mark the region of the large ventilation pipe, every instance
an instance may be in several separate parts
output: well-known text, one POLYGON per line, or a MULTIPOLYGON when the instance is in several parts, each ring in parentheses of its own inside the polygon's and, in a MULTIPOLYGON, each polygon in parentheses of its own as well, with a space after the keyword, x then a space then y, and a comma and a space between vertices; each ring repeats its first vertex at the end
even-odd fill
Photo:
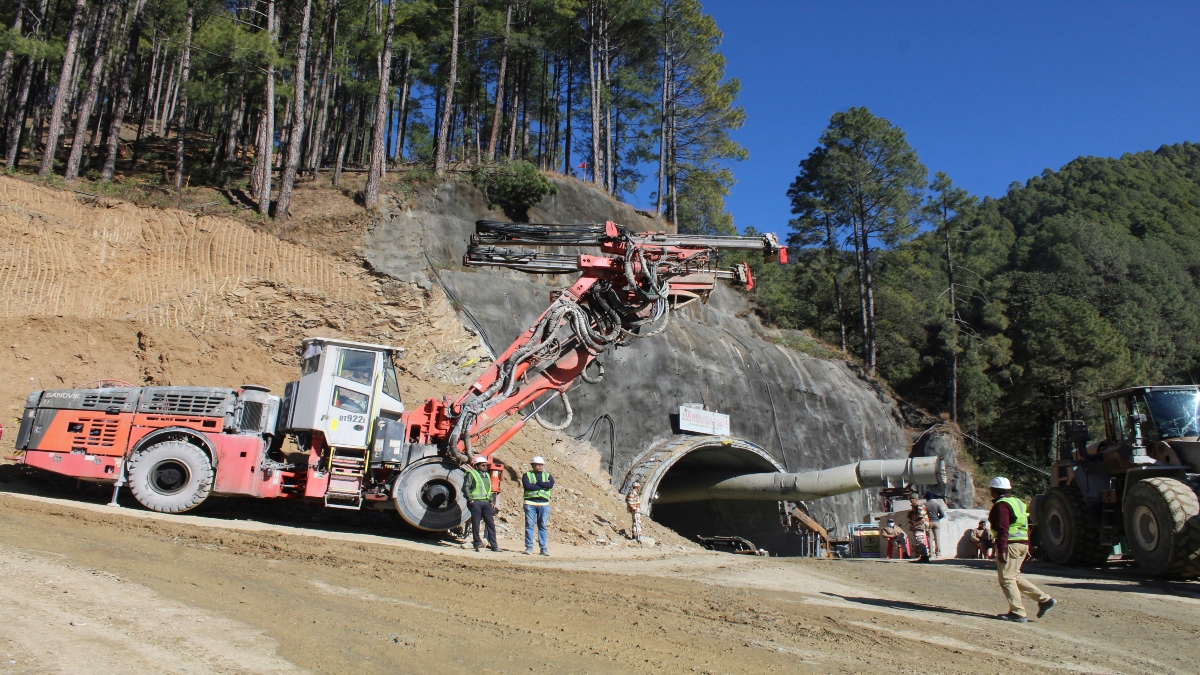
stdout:
POLYGON ((945 462, 941 457, 917 457, 919 458, 863 461, 830 469, 798 473, 755 473, 738 475, 725 473, 700 473, 686 476, 661 486, 653 499, 654 505, 709 500, 776 501, 803 501, 853 492, 866 488, 942 484, 946 483, 945 462))

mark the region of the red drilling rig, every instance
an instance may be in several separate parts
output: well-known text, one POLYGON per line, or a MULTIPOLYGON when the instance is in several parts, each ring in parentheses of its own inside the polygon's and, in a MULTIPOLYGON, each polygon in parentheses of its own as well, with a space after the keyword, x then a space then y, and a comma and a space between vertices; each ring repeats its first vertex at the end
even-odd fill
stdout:
POLYGON ((34 392, 28 397, 16 444, 22 463, 80 479, 114 485, 114 499, 125 484, 142 505, 160 512, 181 512, 196 507, 211 495, 245 495, 267 498, 310 498, 336 508, 395 508, 406 523, 426 531, 442 531, 458 526, 467 518, 460 465, 477 454, 486 457, 496 484, 503 467, 490 456, 511 438, 553 398, 560 398, 569 419, 553 428, 566 428, 571 415, 567 391, 577 378, 595 384, 604 376, 598 355, 663 331, 674 308, 706 297, 720 278, 746 288, 754 287, 749 265, 719 266, 720 251, 755 250, 785 265, 787 252, 774 235, 739 237, 636 233, 614 223, 550 225, 479 221, 463 263, 466 267, 503 267, 531 273, 580 274, 570 287, 556 292, 547 310, 457 399, 427 399, 419 408, 403 410, 392 360, 403 350, 394 347, 323 338, 306 338, 300 347, 301 377, 277 397, 260 387, 112 387, 34 392), (545 252, 544 247, 591 248, 595 253, 545 252), (283 440, 290 434, 303 454, 283 452, 283 440))

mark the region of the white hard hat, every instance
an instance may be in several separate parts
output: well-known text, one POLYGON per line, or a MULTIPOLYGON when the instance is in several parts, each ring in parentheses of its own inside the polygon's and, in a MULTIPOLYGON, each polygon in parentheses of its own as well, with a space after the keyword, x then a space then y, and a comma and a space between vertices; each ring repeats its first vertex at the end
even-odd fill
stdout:
POLYGON ((482 463, 486 463, 489 461, 488 458, 482 455, 477 455, 473 458, 472 462, 476 464, 482 463))
POLYGON ((536 456, 531 459, 531 464, 545 464, 545 459, 540 456, 536 456))
POLYGON ((989 487, 993 489, 999 489, 1010 490, 1012 487, 1009 480, 1005 477, 999 476, 991 480, 989 487))

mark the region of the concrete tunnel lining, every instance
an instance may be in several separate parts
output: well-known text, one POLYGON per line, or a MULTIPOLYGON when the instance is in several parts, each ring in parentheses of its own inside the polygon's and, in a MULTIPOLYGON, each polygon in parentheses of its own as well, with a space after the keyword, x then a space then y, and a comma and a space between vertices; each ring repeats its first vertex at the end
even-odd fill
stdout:
POLYGON ((634 482, 639 482, 644 515, 692 540, 698 535, 742 536, 773 553, 780 553, 787 545, 776 502, 720 500, 712 500, 667 504, 655 507, 654 498, 660 487, 681 475, 712 472, 745 473, 784 472, 786 467, 760 446, 744 439, 718 436, 675 435, 655 443, 635 459, 622 484, 621 493, 628 494, 634 482))

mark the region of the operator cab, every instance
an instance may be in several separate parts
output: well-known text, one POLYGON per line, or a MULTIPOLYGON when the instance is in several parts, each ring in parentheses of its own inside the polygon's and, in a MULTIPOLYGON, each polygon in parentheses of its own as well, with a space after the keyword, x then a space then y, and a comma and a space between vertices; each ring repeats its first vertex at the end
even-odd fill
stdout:
POLYGON ((1154 463, 1180 465, 1181 454, 1190 456, 1200 434, 1200 385, 1181 386, 1147 386, 1124 389, 1101 396, 1100 400, 1105 429, 1105 439, 1095 446, 1095 451, 1114 469, 1154 463))
POLYGON ((376 418, 399 420, 404 408, 398 386, 394 362, 404 350, 398 347, 318 337, 303 340, 299 352, 301 363, 300 381, 288 383, 285 389, 283 416, 289 433, 321 432, 330 446, 349 448, 366 448, 376 418))

